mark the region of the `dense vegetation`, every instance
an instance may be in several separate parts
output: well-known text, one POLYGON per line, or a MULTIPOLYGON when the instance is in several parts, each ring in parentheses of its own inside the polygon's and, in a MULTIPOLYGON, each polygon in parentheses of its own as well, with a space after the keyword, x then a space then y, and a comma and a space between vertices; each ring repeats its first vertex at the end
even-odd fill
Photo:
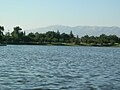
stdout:
POLYGON ((49 31, 45 33, 41 33, 35 32, 37 33, 32 33, 32 32, 26 35, 25 31, 23 31, 21 30, 23 29, 18 26, 13 28, 15 29, 11 32, 12 33, 8 32, 4 34, 4 27, 2 26, 0 26, 0 43, 13 44, 35 44, 39 45, 46 44, 61 45, 89 45, 98 46, 96 45, 101 46, 108 46, 119 45, 120 43, 120 38, 115 35, 111 35, 107 36, 108 35, 103 34, 97 37, 98 36, 90 36, 86 35, 80 38, 79 38, 77 34, 77 36, 73 35, 72 31, 71 30, 70 34, 63 33, 61 34, 58 29, 57 32, 51 31, 49 31))

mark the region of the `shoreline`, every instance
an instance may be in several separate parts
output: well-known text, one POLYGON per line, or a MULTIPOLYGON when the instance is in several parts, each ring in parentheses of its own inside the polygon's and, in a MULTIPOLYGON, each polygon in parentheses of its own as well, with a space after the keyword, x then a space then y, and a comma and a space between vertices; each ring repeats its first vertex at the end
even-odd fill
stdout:
POLYGON ((114 45, 110 44, 106 44, 100 45, 102 44, 97 44, 89 43, 91 44, 85 43, 78 44, 70 43, 39 43, 35 42, 37 43, 9 43, 5 45, 6 44, 2 44, 5 46, 10 45, 38 45, 51 46, 85 46, 98 47, 120 47, 120 44, 112 44, 114 45))

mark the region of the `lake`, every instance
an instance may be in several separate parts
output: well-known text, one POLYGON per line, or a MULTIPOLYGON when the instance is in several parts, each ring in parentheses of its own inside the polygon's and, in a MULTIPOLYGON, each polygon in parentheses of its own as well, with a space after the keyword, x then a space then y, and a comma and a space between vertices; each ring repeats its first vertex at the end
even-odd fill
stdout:
POLYGON ((106 47, 92 47, 72 46, 48 46, 20 45, 10 45, 3 47, 2 45, 0 48, 0 90, 120 90, 120 48, 106 47))

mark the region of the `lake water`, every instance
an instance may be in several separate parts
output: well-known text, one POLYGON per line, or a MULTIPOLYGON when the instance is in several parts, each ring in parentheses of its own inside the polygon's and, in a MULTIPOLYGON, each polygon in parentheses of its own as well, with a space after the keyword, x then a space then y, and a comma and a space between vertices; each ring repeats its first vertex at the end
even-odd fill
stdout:
POLYGON ((21 45, 23 46, 17 45, 19 46, 13 45, 14 46, 10 45, 3 47, 2 45, 0 48, 0 90, 52 90, 120 90, 120 48, 104 47, 87 47, 67 46, 33 46, 21 45))

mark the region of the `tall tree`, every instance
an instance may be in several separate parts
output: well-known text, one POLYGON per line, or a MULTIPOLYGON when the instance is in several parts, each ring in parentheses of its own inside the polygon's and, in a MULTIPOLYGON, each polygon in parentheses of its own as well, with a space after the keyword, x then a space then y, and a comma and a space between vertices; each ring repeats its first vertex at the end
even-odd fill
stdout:
POLYGON ((23 32, 21 30, 23 29, 18 26, 17 26, 13 28, 15 29, 14 30, 11 34, 15 42, 17 42, 21 41, 21 40, 23 36, 23 32))
POLYGON ((57 42, 61 41, 60 40, 60 33, 58 29, 56 34, 57 42))
POLYGON ((0 44, 2 42, 3 36, 4 27, 2 26, 0 26, 0 44))
POLYGON ((77 37, 75 41, 75 44, 78 45, 80 44, 80 39, 78 35, 77 36, 77 37))
POLYGON ((70 32, 70 38, 74 38, 74 36, 71 30, 70 32))

